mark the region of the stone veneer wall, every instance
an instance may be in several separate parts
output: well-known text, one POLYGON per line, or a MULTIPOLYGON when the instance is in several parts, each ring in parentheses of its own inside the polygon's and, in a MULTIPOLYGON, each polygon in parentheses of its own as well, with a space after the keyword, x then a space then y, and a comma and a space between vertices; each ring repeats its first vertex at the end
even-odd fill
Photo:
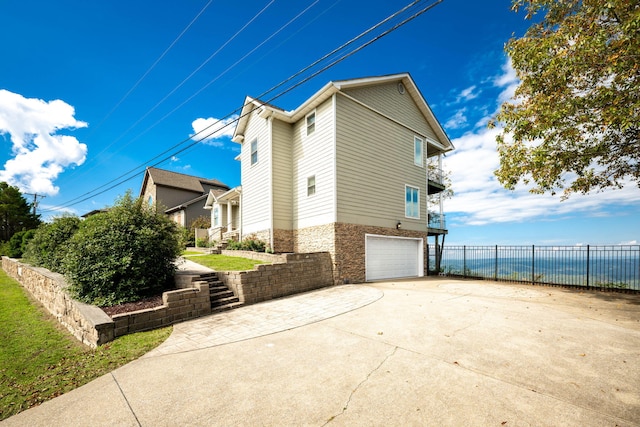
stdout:
POLYGON ((90 347, 94 348, 103 343, 113 340, 114 336, 114 325, 112 319, 105 313, 100 308, 82 303, 71 298, 66 291, 68 285, 63 276, 43 268, 35 267, 21 263, 16 260, 6 257, 2 257, 2 268, 8 275, 17 281, 55 317, 63 325, 79 340, 90 347))
POLYGON ((428 267, 427 238, 427 231, 423 232, 407 230, 399 230, 392 228, 376 227, 342 223, 335 223, 335 234, 334 275, 338 283, 358 283, 366 281, 365 234, 375 234, 373 235, 419 238, 423 238, 423 246, 425 273, 428 267))
MULTIPOLYGON (((332 262, 330 254, 326 253, 306 253, 286 254, 271 256, 280 258, 280 263, 258 265, 255 270, 238 272, 218 272, 218 278, 234 292, 244 304, 253 304, 259 302, 333 285, 332 262)), ((225 251, 229 252, 236 252, 238 256, 247 256, 239 251, 225 251)))
POLYGON ((151 329, 206 315, 211 313, 208 282, 194 282, 191 288, 163 292, 163 306, 116 315, 111 318, 100 308, 74 300, 67 292, 68 285, 63 276, 45 269, 28 265, 6 257, 2 257, 2 268, 11 277, 17 281, 25 288, 63 325, 80 341, 93 348, 112 340, 118 336, 151 329))
POLYGON ((277 253, 289 253, 294 252, 294 235, 293 230, 275 229, 274 232, 274 238, 273 242, 274 246, 273 251, 277 253))

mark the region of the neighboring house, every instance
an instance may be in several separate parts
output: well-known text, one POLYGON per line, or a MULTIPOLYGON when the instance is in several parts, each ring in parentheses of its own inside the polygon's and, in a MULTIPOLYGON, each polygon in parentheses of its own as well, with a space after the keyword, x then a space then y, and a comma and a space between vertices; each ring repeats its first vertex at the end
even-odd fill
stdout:
POLYGON ((336 284, 400 277, 423 276, 428 269, 427 236, 443 236, 447 233, 440 204, 435 204, 436 212, 428 212, 427 198, 444 190, 439 157, 454 147, 408 73, 392 75, 331 82, 293 111, 286 111, 247 96, 232 141, 241 144, 241 188, 232 190, 224 195, 211 195, 206 201, 221 228, 231 223, 241 239, 254 236, 265 241, 276 252, 329 252, 332 256, 336 284), (437 167, 427 166, 427 159, 435 156, 437 167))
POLYGON ((176 223, 186 227, 195 219, 204 215, 203 206, 209 194, 222 194, 228 191, 229 187, 221 182, 150 167, 146 170, 139 196, 150 205, 154 205, 161 209, 176 223))

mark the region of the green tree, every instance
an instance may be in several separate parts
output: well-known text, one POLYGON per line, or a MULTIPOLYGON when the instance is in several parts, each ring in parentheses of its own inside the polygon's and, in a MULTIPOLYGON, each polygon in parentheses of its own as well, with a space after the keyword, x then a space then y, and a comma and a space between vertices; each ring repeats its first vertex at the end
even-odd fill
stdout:
POLYGON ((175 260, 182 250, 178 226, 162 213, 157 212, 140 198, 134 199, 128 191, 109 211, 90 216, 81 222, 79 228, 70 240, 67 254, 64 260, 64 272, 71 285, 71 289, 77 298, 83 301, 99 305, 110 305, 134 301, 156 294, 174 285, 175 260))
POLYGON ((68 242, 78 229, 81 221, 79 217, 72 215, 64 215, 54 218, 51 223, 47 223, 41 224, 35 232, 32 239, 27 244, 23 254, 24 258, 30 263, 34 265, 43 267, 53 271, 63 273, 62 265, 68 246, 68 242))
POLYGON ((531 191, 537 193, 564 191, 563 196, 624 186, 626 179, 640 185, 640 3, 636 0, 513 0, 513 10, 526 9, 526 18, 540 21, 532 24, 523 37, 510 39, 505 48, 520 81, 513 99, 504 103, 493 124, 500 121, 505 127, 497 138, 500 163, 496 175, 503 186, 512 190, 518 182, 535 185, 531 191))
POLYGON ((18 231, 28 230, 37 228, 40 223, 39 216, 33 214, 29 205, 22 195, 17 187, 11 186, 4 182, 0 182, 0 240, 6 242, 18 231))

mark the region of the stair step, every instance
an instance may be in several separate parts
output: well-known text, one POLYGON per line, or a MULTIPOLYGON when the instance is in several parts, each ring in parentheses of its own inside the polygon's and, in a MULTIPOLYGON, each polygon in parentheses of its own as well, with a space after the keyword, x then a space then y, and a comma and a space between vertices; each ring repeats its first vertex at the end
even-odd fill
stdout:
POLYGON ((215 300, 234 296, 234 295, 233 291, 226 289, 215 292, 210 293, 210 298, 212 301, 215 300))
POLYGON ((211 312, 213 313, 226 311, 234 309, 240 307, 244 305, 244 303, 238 302, 235 302, 226 304, 220 306, 212 307, 211 312))
POLYGON ((221 298, 213 300, 211 300, 211 307, 212 309, 228 304, 239 302, 239 298, 235 296, 231 296, 229 297, 221 298))
POLYGON ((193 279, 196 281, 219 281, 217 273, 207 273, 206 274, 202 274, 198 277, 193 279))

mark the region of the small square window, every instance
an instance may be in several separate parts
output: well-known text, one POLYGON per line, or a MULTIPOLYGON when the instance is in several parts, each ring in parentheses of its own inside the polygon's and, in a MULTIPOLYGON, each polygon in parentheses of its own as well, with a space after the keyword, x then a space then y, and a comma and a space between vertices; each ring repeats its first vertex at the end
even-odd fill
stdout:
POLYGON ((257 139, 254 139, 251 143, 251 165, 257 164, 258 160, 258 143, 257 139))
POLYGON ((315 111, 306 116, 306 132, 307 136, 312 134, 315 130, 315 125, 316 115, 315 111))
POLYGON ((405 215, 407 218, 411 218, 420 219, 420 205, 419 188, 414 187, 406 185, 405 188, 405 215))
POLYGON ((414 164, 418 166, 423 167, 423 152, 424 144, 422 139, 417 137, 414 137, 414 164))
POLYGON ((316 192, 316 187, 315 174, 314 176, 308 177, 307 180, 307 195, 310 196, 314 195, 316 192))

